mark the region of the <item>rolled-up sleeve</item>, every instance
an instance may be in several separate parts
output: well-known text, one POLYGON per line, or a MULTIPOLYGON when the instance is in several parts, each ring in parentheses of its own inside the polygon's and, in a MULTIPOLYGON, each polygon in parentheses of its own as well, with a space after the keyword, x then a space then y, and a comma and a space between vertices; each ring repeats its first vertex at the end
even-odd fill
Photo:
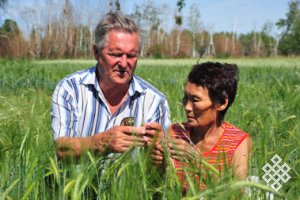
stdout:
POLYGON ((57 86, 54 92, 52 100, 51 113, 51 122, 54 140, 60 137, 76 137, 78 134, 78 119, 77 115, 76 106, 74 106, 74 99, 71 88, 66 88, 66 80, 62 80, 57 86))

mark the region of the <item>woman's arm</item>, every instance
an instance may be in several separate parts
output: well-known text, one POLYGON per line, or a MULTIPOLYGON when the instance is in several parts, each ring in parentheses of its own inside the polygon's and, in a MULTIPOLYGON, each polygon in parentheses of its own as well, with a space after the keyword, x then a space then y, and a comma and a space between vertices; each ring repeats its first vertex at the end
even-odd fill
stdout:
POLYGON ((239 179, 240 180, 245 180, 247 179, 248 171, 248 163, 251 156, 252 148, 252 141, 250 137, 247 137, 246 139, 242 141, 242 142, 239 146, 234 153, 231 163, 231 168, 235 178, 239 179))

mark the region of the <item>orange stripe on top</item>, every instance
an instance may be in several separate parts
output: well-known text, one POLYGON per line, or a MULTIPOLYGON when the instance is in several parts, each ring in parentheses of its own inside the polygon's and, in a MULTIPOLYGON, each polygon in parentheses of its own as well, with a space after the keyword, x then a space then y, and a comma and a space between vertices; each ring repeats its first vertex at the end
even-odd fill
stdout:
POLYGON ((223 123, 223 124, 225 128, 223 133, 213 148, 209 151, 203 153, 203 157, 211 164, 218 168, 226 163, 226 164, 229 168, 234 154, 234 153, 243 140, 250 136, 249 135, 241 130, 230 124, 226 122, 223 123), (217 162, 217 167, 216 165, 217 162))

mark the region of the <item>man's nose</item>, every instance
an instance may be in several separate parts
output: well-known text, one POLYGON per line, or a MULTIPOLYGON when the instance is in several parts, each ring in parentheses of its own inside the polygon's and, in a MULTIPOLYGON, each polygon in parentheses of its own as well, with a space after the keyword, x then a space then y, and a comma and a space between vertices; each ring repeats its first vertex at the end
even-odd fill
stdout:
POLYGON ((125 68, 127 67, 127 55, 122 55, 122 57, 121 57, 119 62, 119 66, 125 68))

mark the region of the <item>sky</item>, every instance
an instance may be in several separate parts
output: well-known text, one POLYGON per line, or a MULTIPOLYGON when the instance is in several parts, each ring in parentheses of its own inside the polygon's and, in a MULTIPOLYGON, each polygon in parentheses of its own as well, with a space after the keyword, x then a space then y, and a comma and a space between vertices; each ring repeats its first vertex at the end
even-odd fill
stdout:
MULTIPOLYGON (((254 30, 257 31, 261 30, 262 26, 268 21, 275 24, 280 18, 285 18, 288 11, 288 4, 292 0, 185 0, 186 4, 183 10, 184 21, 185 23, 189 15, 190 7, 193 5, 199 9, 201 21, 204 23, 204 27, 210 31, 214 32, 227 31, 232 31, 235 24, 235 30, 240 33, 246 33, 250 32, 254 30)), ((174 12, 176 8, 176 0, 153 0, 157 6, 166 3, 171 6, 169 2, 174 2, 170 8, 169 15, 170 19, 167 21, 174 21, 173 18, 174 12)), ((145 2, 145 1, 139 0, 125 1, 125 6, 129 9, 136 3, 145 2)))
MULTIPOLYGON (((185 6, 182 11, 183 13, 183 24, 187 24, 191 5, 198 7, 203 27, 207 30, 213 32, 230 32, 234 30, 238 33, 248 33, 252 31, 260 31, 266 22, 270 22, 274 24, 281 18, 285 18, 288 11, 288 3, 292 0, 185 0, 185 6)), ((144 4, 148 1, 150 1, 159 8, 164 8, 163 15, 168 19, 163 22, 163 26, 168 29, 174 28, 174 14, 176 10, 176 0, 120 0, 122 11, 127 14, 132 13, 135 4, 140 5, 144 4), (169 5, 166 7, 163 5, 169 5)), ((18 12, 24 7, 33 8, 37 5, 43 4, 46 0, 8 0, 10 3, 4 15, 0 16, 0 24, 2 24, 4 19, 9 17, 17 21, 20 27, 25 27, 22 20, 22 14, 18 12)), ((71 0, 72 3, 78 5, 83 2, 86 2, 91 5, 97 5, 101 9, 107 7, 109 0, 71 0)), ((273 34, 279 34, 279 29, 278 31, 275 25, 273 29, 273 34)), ((57 0, 57 2, 63 2, 63 0, 57 0)), ((76 8, 80 9, 80 5, 76 8)))

